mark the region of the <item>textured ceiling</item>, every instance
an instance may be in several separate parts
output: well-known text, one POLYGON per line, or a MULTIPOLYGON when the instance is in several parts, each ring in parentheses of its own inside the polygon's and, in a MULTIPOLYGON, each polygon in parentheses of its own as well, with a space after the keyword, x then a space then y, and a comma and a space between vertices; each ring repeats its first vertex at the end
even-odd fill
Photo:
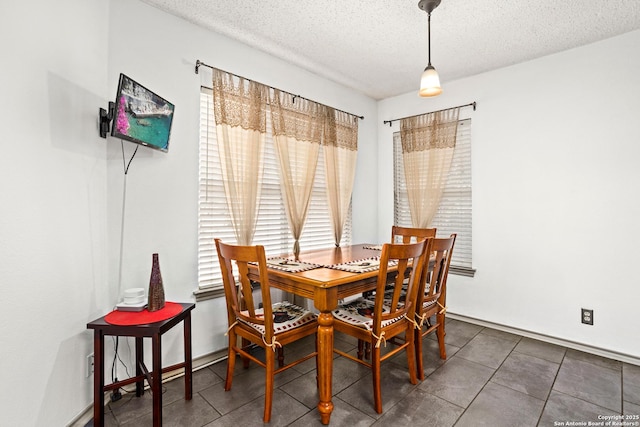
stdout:
MULTIPOLYGON (((377 99, 381 99, 417 90, 421 73, 427 62, 427 14, 417 7, 419 0, 141 0, 146 3, 191 22, 237 40, 377 99)), ((444 91, 449 81, 518 63, 611 37, 640 28, 640 0, 443 0, 431 17, 431 60, 440 75, 444 91)))

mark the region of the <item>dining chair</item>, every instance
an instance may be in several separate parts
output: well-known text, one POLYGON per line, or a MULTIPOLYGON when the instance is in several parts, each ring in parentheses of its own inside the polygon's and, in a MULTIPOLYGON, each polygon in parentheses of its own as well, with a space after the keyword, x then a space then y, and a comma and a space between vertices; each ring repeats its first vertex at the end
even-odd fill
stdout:
POLYGON ((286 365, 276 369, 275 364, 277 350, 288 344, 310 335, 317 334, 317 318, 313 313, 287 301, 272 303, 264 246, 241 246, 226 244, 219 239, 215 239, 222 275, 226 301, 229 327, 227 333, 229 340, 226 378, 224 387, 225 391, 231 390, 236 358, 239 354, 243 360, 252 361, 265 368, 265 399, 263 420, 266 424, 270 421, 275 375, 315 356, 317 361, 317 341, 313 352, 309 353, 286 365), (254 300, 252 292, 252 282, 249 277, 250 263, 256 266, 262 299, 262 307, 254 300), (264 348, 264 362, 251 354, 252 345, 264 348), (238 345, 238 337, 242 338, 242 344, 238 345), (233 272, 236 265, 237 271, 233 272))
POLYGON ((376 413, 382 413, 381 378, 381 362, 393 356, 402 350, 406 350, 409 369, 409 377, 411 384, 417 384, 415 357, 414 322, 416 297, 420 278, 425 259, 425 251, 428 241, 421 241, 407 244, 397 243, 385 243, 382 247, 379 270, 377 276, 375 301, 362 297, 341 305, 334 311, 334 330, 351 336, 371 346, 371 362, 334 348, 334 352, 346 358, 368 367, 372 370, 373 382, 374 406, 376 413), (400 335, 404 335, 404 342, 382 355, 380 345, 386 345, 386 341, 400 335), (402 286, 407 273, 409 277, 409 293, 402 299, 402 286))
MULTIPOLYGON (((392 230, 391 243, 407 243, 419 241, 419 240, 429 238, 435 238, 437 232, 437 228, 422 228, 406 227, 393 225, 392 230)), ((370 345, 369 345, 360 341, 358 343, 358 357, 360 358, 364 357, 368 359, 370 358, 370 345)), ((363 293, 363 296, 371 300, 375 298, 374 293, 370 291, 363 293)), ((406 291, 406 285, 407 281, 405 279, 405 293, 406 291)), ((426 273, 426 269, 422 272, 426 273)))
POLYGON ((415 336, 416 358, 419 379, 424 380, 422 341, 424 337, 436 330, 441 360, 446 358, 446 349, 444 340, 445 334, 446 287, 450 264, 457 234, 453 233, 447 238, 438 238, 432 239, 429 257, 429 267, 424 270, 427 274, 419 283, 417 306, 415 312, 417 326, 414 332, 415 336))

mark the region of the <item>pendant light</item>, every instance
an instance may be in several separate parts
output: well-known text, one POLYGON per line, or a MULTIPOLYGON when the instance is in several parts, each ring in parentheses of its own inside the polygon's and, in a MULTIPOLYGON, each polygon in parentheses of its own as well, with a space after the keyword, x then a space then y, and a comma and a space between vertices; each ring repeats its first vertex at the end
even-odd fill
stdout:
POLYGON ((419 95, 422 97, 430 97, 439 95, 442 91, 440 84, 440 80, 437 72, 431 64, 430 51, 430 23, 432 11, 440 4, 441 0, 420 0, 418 5, 421 10, 425 11, 428 15, 428 64, 423 73, 422 72, 419 95))

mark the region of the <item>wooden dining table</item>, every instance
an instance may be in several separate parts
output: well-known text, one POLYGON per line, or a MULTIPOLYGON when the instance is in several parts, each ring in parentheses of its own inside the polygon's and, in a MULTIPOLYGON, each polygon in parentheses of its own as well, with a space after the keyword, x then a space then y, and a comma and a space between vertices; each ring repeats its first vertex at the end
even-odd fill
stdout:
POLYGON ((270 285, 281 290, 313 300, 315 307, 319 312, 318 319, 318 380, 319 402, 317 407, 321 417, 322 424, 329 424, 333 409, 332 396, 332 383, 334 332, 332 311, 337 308, 338 300, 375 289, 377 280, 378 270, 355 273, 327 267, 353 261, 363 260, 380 257, 381 253, 375 245, 363 244, 357 244, 348 246, 301 252, 297 258, 292 255, 287 257, 293 261, 320 265, 320 267, 298 272, 290 272, 270 267, 268 272, 270 285))

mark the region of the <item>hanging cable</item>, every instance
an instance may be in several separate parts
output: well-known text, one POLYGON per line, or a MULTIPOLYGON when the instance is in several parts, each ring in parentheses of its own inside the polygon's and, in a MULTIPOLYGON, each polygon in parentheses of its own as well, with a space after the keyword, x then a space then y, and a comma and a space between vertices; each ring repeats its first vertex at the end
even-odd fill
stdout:
POLYGON ((132 161, 136 154, 139 147, 139 145, 136 145, 136 147, 128 163, 125 161, 124 146, 123 140, 121 140, 121 148, 123 160, 124 172, 125 176, 127 173, 132 161))
MULTIPOLYGON (((136 145, 136 147, 128 162, 126 161, 124 149, 124 143, 121 139, 121 148, 124 172, 123 195, 121 225, 120 248, 119 270, 118 277, 118 296, 121 292, 122 278, 123 252, 124 240, 124 225, 126 194, 126 181, 129 168, 137 152, 139 145, 136 145)), ((117 335, 114 339, 114 356, 112 364, 112 383, 118 381, 117 374, 117 360, 124 366, 127 377, 130 377, 126 364, 123 362, 118 353, 119 339, 117 335)), ((111 400, 115 402, 121 398, 122 396, 119 389, 115 389, 112 393, 111 400)))
POLYGON ((128 164, 125 158, 124 143, 121 138, 121 149, 123 162, 124 174, 123 190, 122 207, 121 226, 120 247, 119 271, 118 280, 118 296, 121 293, 122 279, 123 251, 124 241, 124 228, 126 195, 127 179, 127 174, 132 161, 136 154, 139 147, 137 144, 134 152, 128 162, 128 164))

